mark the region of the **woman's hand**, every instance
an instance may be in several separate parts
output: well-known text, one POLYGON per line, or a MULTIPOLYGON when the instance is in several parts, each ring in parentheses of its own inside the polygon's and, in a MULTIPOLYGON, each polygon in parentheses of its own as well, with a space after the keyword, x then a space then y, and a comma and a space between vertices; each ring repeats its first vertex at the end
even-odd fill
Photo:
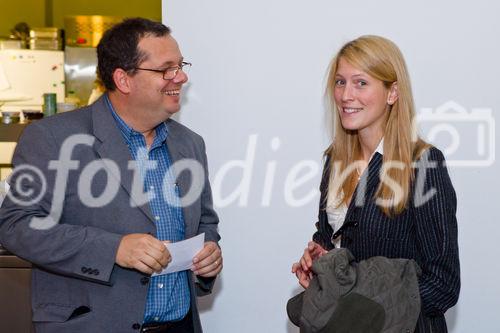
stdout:
POLYGON ((299 262, 293 264, 292 269, 292 273, 294 273, 298 279, 299 283, 302 287, 307 288, 312 278, 312 274, 311 269, 313 261, 328 252, 318 244, 313 241, 310 241, 305 249, 303 254, 299 262))

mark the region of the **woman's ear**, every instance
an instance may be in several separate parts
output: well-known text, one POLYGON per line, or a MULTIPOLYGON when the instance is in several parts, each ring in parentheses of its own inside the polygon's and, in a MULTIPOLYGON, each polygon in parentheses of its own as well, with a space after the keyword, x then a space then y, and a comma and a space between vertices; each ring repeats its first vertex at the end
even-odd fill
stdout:
POLYGON ((387 104, 392 105, 396 102, 399 96, 398 87, 397 81, 393 83, 392 84, 390 88, 387 100, 387 104))

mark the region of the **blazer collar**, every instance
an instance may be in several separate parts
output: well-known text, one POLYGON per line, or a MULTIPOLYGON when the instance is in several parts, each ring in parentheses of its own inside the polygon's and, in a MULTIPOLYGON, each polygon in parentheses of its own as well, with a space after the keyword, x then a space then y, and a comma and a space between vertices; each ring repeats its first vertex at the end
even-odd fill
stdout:
POLYGON ((180 126, 177 122, 171 119, 165 120, 165 123, 168 131, 168 135, 166 141, 169 152, 171 158, 173 163, 180 160, 184 158, 193 158, 192 153, 190 154, 190 150, 188 146, 186 140, 185 133, 186 132, 182 133, 180 126))
MULTIPOLYGON (((116 122, 106 104, 105 96, 101 96, 92 106, 92 112, 93 132, 94 136, 102 142, 107 142, 118 145, 127 150, 128 156, 130 158, 130 154, 124 142, 120 131, 116 125, 116 122)), ((174 162, 184 157, 189 157, 189 150, 185 139, 179 124, 172 119, 168 119, 165 123, 167 127, 168 133, 167 139, 166 141, 172 158, 174 162)))

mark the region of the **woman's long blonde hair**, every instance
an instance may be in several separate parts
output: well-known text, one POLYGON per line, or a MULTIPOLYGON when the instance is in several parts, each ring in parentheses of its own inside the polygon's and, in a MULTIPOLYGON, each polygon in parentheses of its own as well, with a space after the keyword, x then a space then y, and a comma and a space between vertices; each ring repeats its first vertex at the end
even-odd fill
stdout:
MULTIPOLYGON (((348 131, 343 128, 334 98, 334 90, 339 61, 341 58, 372 77, 381 81, 388 90, 397 81, 398 100, 390 107, 384 132, 383 155, 383 165, 388 165, 388 161, 398 161, 404 168, 391 167, 385 170, 385 177, 389 177, 397 183, 401 189, 400 193, 396 193, 382 180, 376 193, 377 198, 388 204, 382 205, 382 209, 387 216, 391 216, 401 213, 405 208, 409 199, 411 186, 414 176, 411 163, 418 158, 428 145, 417 136, 413 126, 415 110, 409 76, 403 56, 398 47, 388 39, 377 36, 362 36, 344 45, 331 62, 327 81, 326 94, 327 101, 334 115, 333 119, 334 133, 333 142, 325 152, 330 158, 330 187, 335 183, 335 175, 343 174, 347 167, 357 160, 361 159, 361 149, 357 131, 348 131)), ((345 179, 342 184, 337 184, 338 192, 333 194, 342 199, 337 202, 347 204, 355 191, 358 176, 352 171, 345 179)))

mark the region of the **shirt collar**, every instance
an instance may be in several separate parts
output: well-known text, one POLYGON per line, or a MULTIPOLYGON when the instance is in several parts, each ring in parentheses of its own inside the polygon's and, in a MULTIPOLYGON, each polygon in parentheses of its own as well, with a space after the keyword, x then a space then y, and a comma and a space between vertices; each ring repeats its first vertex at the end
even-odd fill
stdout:
POLYGON ((384 142, 384 138, 382 138, 375 150, 375 152, 379 153, 379 154, 383 155, 383 148, 384 142))
POLYGON ((155 146, 164 143, 168 135, 168 127, 165 122, 161 122, 155 129, 156 133, 155 139, 153 145, 153 149, 154 147, 155 146))
MULTIPOLYGON (((136 131, 127 124, 116 112, 109 98, 106 92, 105 97, 106 103, 113 116, 122 135, 127 143, 131 143, 132 137, 138 135, 143 136, 141 132, 136 131)), ((151 148, 162 143, 166 140, 168 133, 168 129, 166 123, 162 121, 155 129, 155 138, 151 148)))
POLYGON ((383 145, 384 139, 382 138, 375 150, 372 154, 369 160, 370 163, 376 153, 379 153, 382 157, 383 155, 383 145))

